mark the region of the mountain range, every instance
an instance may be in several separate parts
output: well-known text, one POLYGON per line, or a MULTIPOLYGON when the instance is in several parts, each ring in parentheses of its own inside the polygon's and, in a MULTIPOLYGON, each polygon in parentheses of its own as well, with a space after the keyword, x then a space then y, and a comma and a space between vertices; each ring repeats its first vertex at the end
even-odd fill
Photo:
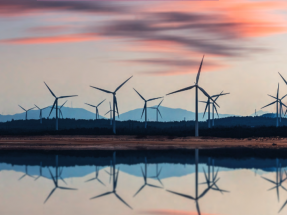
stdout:
MULTIPOLYGON (((174 121, 191 120, 195 120, 195 114, 194 112, 178 108, 177 109, 161 106, 159 109, 161 113, 162 117, 158 116, 160 121, 174 121)), ((91 119, 95 119, 95 113, 89 111, 85 109, 81 108, 62 107, 62 111, 64 118, 87 119, 85 120, 91 119)), ((115 119, 117 120, 124 121, 129 120, 144 121, 144 115, 141 119, 142 112, 142 108, 138 108, 121 114, 115 119)), ((25 112, 12 115, 0 115, 0 122, 12 121, 12 119, 17 120, 25 119, 25 112)), ((39 119, 40 110, 30 110, 28 113, 28 119, 39 119)), ((156 121, 156 110, 148 108, 147 112, 149 121, 156 121)), ((43 110, 42 114, 43 118, 47 118, 51 110, 50 107, 44 110, 43 110)), ((199 113, 199 121, 205 121, 208 117, 207 112, 203 118, 203 113, 199 113)), ((219 114, 219 118, 222 118, 232 116, 238 116, 240 115, 226 114, 219 114)), ((269 112, 264 112, 260 110, 257 112, 257 116, 262 115, 269 112)), ((53 110, 50 117, 51 118, 55 117, 55 110, 53 110)), ((215 112, 215 118, 217 118, 217 114, 215 112)), ((109 119, 109 114, 105 116, 109 119)), ((100 115, 100 118, 106 118, 104 117, 100 115)), ((99 109, 100 113, 104 112, 99 109)), ((212 113, 211 116, 212 118, 212 113)))

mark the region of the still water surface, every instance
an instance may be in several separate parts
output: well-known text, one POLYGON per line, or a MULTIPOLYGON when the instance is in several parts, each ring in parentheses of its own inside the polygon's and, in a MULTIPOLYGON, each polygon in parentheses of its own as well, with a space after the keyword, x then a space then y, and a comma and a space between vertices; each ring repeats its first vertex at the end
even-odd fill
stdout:
POLYGON ((102 215, 109 214, 188 215, 256 215, 287 214, 287 206, 285 207, 287 199, 287 174, 285 168, 287 160, 283 159, 230 159, 206 157, 200 157, 200 151, 197 150, 190 155, 188 162, 161 162, 160 156, 156 162, 149 162, 147 157, 134 158, 132 151, 126 159, 117 159, 117 153, 111 152, 109 158, 102 159, 101 157, 95 158, 93 166, 89 160, 88 165, 76 158, 72 158, 67 156, 49 155, 49 163, 46 156, 44 163, 37 156, 34 160, 32 155, 28 157, 11 156, 1 160, 0 167, 0 214, 18 215, 22 214, 37 215, 48 214, 61 215, 98 214, 102 215), (22 159, 26 161, 18 163, 22 159))

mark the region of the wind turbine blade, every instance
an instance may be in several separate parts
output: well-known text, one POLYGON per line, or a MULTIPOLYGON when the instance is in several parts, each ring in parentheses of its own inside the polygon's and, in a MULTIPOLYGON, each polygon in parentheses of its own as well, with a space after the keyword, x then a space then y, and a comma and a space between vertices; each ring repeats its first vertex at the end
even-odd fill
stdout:
POLYGON ((53 194, 57 187, 55 187, 50 193, 44 202, 44 205, 46 203, 52 194, 53 194))
POLYGON ((204 54, 203 57, 198 71, 196 79, 196 86, 198 83, 199 79, 202 66, 204 58, 204 54))
POLYGON ((158 98, 153 98, 146 101, 148 101, 157 100, 155 99, 164 98, 162 97, 156 97, 158 98))
POLYGON ((62 105, 60 108, 61 109, 65 104, 68 100, 66 100, 62 105))
POLYGON ((91 87, 99 90, 107 93, 111 93, 112 95, 113 92, 99 88, 93 86, 89 86, 91 87))
POLYGON ((75 97, 79 95, 72 95, 68 96, 62 96, 58 98, 60 99, 62 98, 75 97))
POLYGON ((286 206, 287 202, 287 199, 281 208, 278 213, 281 212, 282 209, 286 206))
POLYGON ((262 176, 260 177, 274 184, 275 184, 277 183, 273 181, 262 176))
POLYGON ((53 110, 56 103, 57 98, 54 102, 53 106, 52 107, 50 113, 48 117, 50 117, 51 114, 53 110))
POLYGON ((220 97, 221 96, 231 94, 229 93, 219 93, 221 94, 217 94, 210 97, 220 97))
POLYGON ((281 77, 286 84, 287 86, 287 82, 286 81, 280 73, 278 72, 281 77))
POLYGON ((118 116, 119 118, 118 106, 117 102, 117 98, 115 96, 115 104, 118 116))
POLYGON ((111 112, 111 111, 112 110, 108 111, 105 115, 111 112))
POLYGON ((146 101, 142 95, 135 89, 133 88, 141 98, 145 101, 146 101))
POLYGON ((51 171, 49 167, 48 170, 49 168, 49 172, 53 181, 55 186, 57 186, 57 184, 54 177, 53 176, 52 172, 51 171))
POLYGON ((89 182, 97 179, 98 178, 92 178, 90 179, 85 181, 85 182, 89 182))
POLYGON ((109 102, 110 106, 110 111, 112 109, 111 106, 111 102, 109 102))
POLYGON ((205 103, 207 104, 209 102, 204 101, 200 101, 198 102, 205 103))
POLYGON ((129 78, 118 87, 114 92, 117 92, 127 81, 133 77, 132 75, 130 78, 129 78))
POLYGON ((278 84, 277 94, 277 98, 278 100, 279 92, 279 82, 278 84))
POLYGON ((143 115, 145 110, 146 104, 146 102, 143 108, 143 111, 141 117, 141 119, 143 115))
POLYGON ((108 192, 104 193, 100 195, 90 198, 91 199, 99 198, 100 197, 108 195, 114 193, 112 192, 108 192))
POLYGON ((56 99, 57 97, 55 95, 45 82, 44 82, 47 87, 51 93, 56 99))
POLYGON ((85 104, 90 106, 96 108, 96 106, 86 103, 85 104))
POLYGON ((287 94, 283 96, 280 100, 281 100, 287 96, 287 94))
POLYGON ((101 103, 102 104, 106 99, 105 99, 96 106, 99 107, 101 103))
POLYGON ((261 108, 262 109, 273 104, 277 102, 278 101, 275 101, 261 108))
POLYGON ((23 176, 18 179, 19 180, 20 180, 26 176, 26 174, 23 175, 23 176))
POLYGON ((47 107, 41 109, 43 110, 50 107, 51 106, 47 106, 47 107))
POLYGON ((159 107, 163 101, 164 99, 159 103, 160 104, 156 107, 159 107))
POLYGON ((131 209, 133 208, 127 204, 117 193, 115 193, 116 197, 128 207, 131 209))
POLYGON ((161 189, 163 188, 155 185, 149 184, 147 184, 148 186, 156 188, 161 188, 161 189))
POLYGON ((59 189, 70 190, 78 190, 76 188, 72 188, 64 187, 58 187, 59 189))
POLYGON ((196 201, 196 206, 198 214, 198 215, 202 215, 201 214, 199 206, 197 199, 196 201))
POLYGON ((21 108, 25 111, 27 111, 22 107, 23 106, 17 105, 21 108))
POLYGON ((39 109, 40 111, 40 109, 37 105, 33 104, 39 109))
POLYGON ((107 186, 99 179, 97 179, 99 183, 100 182, 102 185, 107 186))
POLYGON ((165 95, 170 95, 176 93, 184 91, 189 90, 195 87, 195 85, 191 86, 175 91, 168 94, 165 95))
POLYGON ((194 200, 196 199, 191 196, 179 193, 173 191, 167 190, 166 191, 180 196, 190 199, 194 200))
POLYGON ((145 184, 141 187, 140 188, 140 189, 135 193, 133 197, 134 197, 147 185, 145 184))
POLYGON ((158 108, 152 107, 147 107, 152 109, 156 109, 158 108))
POLYGON ((277 98, 268 94, 268 96, 269 96, 277 100, 277 98))
POLYGON ((213 104, 216 104, 219 108, 220 106, 215 102, 217 101, 213 101, 215 100, 211 97, 209 95, 204 89, 198 86, 197 87, 202 91, 202 93, 206 95, 204 96, 206 96, 211 100, 215 103, 213 104))
POLYGON ((158 108, 157 112, 158 111, 162 119, 162 117, 161 113, 158 108))
POLYGON ((27 111, 34 109, 35 107, 28 109, 27 111))
POLYGON ((203 116, 203 118, 204 118, 207 108, 209 104, 207 101, 205 109, 203 116))

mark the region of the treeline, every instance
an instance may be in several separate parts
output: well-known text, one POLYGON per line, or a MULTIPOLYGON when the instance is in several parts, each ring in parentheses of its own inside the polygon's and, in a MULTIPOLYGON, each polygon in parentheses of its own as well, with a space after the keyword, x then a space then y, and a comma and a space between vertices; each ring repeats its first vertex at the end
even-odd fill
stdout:
MULTIPOLYGON (((16 120, 3 123, 0 123, 0 135, 80 135, 113 135, 110 120, 103 119, 97 120, 86 120, 64 119, 59 119, 59 130, 55 131, 55 119, 43 119, 43 123, 40 124, 39 120, 16 120)), ((229 118, 217 119, 215 121, 215 127, 208 129, 207 126, 207 122, 199 122, 199 132, 200 136, 220 137, 229 138, 267 137, 274 136, 287 137, 287 120, 283 118, 279 128, 274 126, 276 122, 274 118, 256 117, 227 117, 229 118), (265 122, 264 126, 258 122, 265 122)), ((148 127, 144 130, 144 122, 134 121, 116 121, 117 135, 136 135, 140 138, 143 138, 147 135, 161 135, 168 136, 171 138, 178 136, 194 136, 194 121, 166 122, 148 122, 148 127)))

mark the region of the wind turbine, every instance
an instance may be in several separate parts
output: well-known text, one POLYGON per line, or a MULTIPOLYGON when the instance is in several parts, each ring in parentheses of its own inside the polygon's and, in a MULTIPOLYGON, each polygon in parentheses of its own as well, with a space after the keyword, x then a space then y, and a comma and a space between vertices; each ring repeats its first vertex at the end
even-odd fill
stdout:
MULTIPOLYGON (((269 104, 261 108, 262 109, 276 103, 276 127, 280 126, 279 125, 278 112, 279 95, 279 82, 278 84, 277 95, 276 97, 269 95, 267 96, 269 96, 276 99, 274 102, 272 102, 269 104)), ((282 100, 285 96, 281 98, 282 100)), ((284 104, 283 105, 286 107, 284 104)))
POLYGON ((58 166, 58 155, 56 155, 56 162, 55 177, 53 175, 49 167, 49 170, 50 174, 55 186, 50 193, 46 199, 44 203, 46 203, 51 196, 54 192, 56 189, 67 190, 78 190, 74 188, 63 187, 58 185, 58 179, 60 178, 62 181, 61 175, 63 168, 59 173, 58 166))
POLYGON ((182 197, 190 199, 195 201, 198 214, 199 215, 201 214, 198 201, 199 201, 199 199, 203 197, 214 185, 219 179, 219 178, 217 179, 209 185, 208 186, 199 196, 198 193, 198 149, 196 149, 195 152, 195 185, 195 197, 188 195, 168 190, 166 191, 175 194, 182 197))
POLYGON ((84 182, 90 182, 88 181, 96 180, 100 183, 105 186, 105 184, 98 178, 99 174, 99 170, 97 166, 95 166, 95 177, 90 179, 84 182))
POLYGON ((40 110, 40 115, 39 116, 41 125, 42 123, 42 110, 43 110, 49 107, 49 106, 41 109, 41 107, 40 109, 37 105, 33 104, 40 110))
POLYGON ((147 160, 145 156, 145 170, 144 172, 141 166, 141 169, 144 180, 144 183, 134 195, 133 197, 134 197, 146 186, 157 188, 163 188, 155 185, 153 185, 148 183, 147 180, 147 160))
POLYGON ((190 86, 179 90, 177 91, 172 92, 166 95, 174 94, 175 93, 184 91, 189 90, 195 87, 195 118, 196 116, 195 123, 195 136, 199 136, 198 129, 198 89, 207 97, 212 101, 219 107, 219 106, 209 95, 205 90, 198 85, 199 78, 203 62, 204 56, 203 56, 197 75, 195 85, 190 86))
POLYGON ((138 91, 134 89, 139 96, 143 99, 145 103, 143 109, 142 116, 141 116, 142 118, 144 111, 145 113, 145 128, 147 128, 147 102, 161 98, 163 97, 159 97, 146 100, 144 98, 138 91))
POLYGON ((156 164, 156 175, 150 178, 155 178, 159 181, 162 186, 163 186, 163 184, 160 179, 159 176, 162 170, 162 168, 158 169, 158 164, 156 164))
MULTIPOLYGON (((214 102, 211 102, 209 98, 208 98, 207 102, 203 101, 201 101, 199 102, 206 103, 205 112, 204 110, 203 118, 205 114, 208 107, 208 128, 212 127, 211 126, 210 113, 210 105, 213 105, 213 127, 214 125, 214 109, 216 110, 218 117, 219 117, 216 106, 215 107, 214 102)), ((226 93, 222 94, 223 90, 220 94, 214 95, 210 97, 215 98, 215 100, 213 101, 215 101, 221 96, 226 95, 231 93, 226 93)))
POLYGON ((25 120, 27 120, 27 115, 28 111, 34 109, 36 107, 31 108, 27 110, 22 107, 23 106, 18 105, 19 107, 23 109, 26 113, 25 120))
POLYGON ((115 91, 113 92, 99 88, 93 86, 89 86, 91 87, 107 93, 113 94, 113 133, 116 134, 115 116, 115 109, 117 109, 117 114, 118 112, 118 108, 116 96, 116 92, 130 79, 134 76, 132 76, 129 78, 118 87, 117 87, 115 91))
MULTIPOLYGON (((109 102, 110 106, 110 109, 105 115, 109 113, 110 113, 110 125, 112 125, 112 111, 113 111, 111 107, 111 102, 109 102)), ((118 116, 119 118, 119 115, 118 116)))
POLYGON ((113 158, 112 167, 113 189, 112 191, 104 193, 100 195, 90 198, 91 199, 100 198, 100 197, 108 195, 113 194, 123 203, 128 207, 131 209, 133 208, 130 206, 118 195, 116 190, 118 181, 119 171, 119 167, 117 173, 116 171, 115 163, 116 161, 116 154, 114 151, 113 158))
POLYGON ((63 120, 63 115, 61 109, 65 104, 68 100, 67 100, 60 106, 59 110, 59 114, 62 118, 63 120))
MULTIPOLYGON (((262 176, 260 177, 271 183, 276 186, 269 189, 268 191, 272 190, 276 188, 277 197, 278 203, 279 201, 279 189, 280 187, 286 191, 287 191, 287 190, 282 184, 286 179, 287 181, 287 176, 286 176, 284 180, 282 176, 283 175, 282 173, 281 162, 279 165, 279 161, 280 160, 276 159, 276 181, 273 181, 269 179, 262 176)), ((287 202, 287 201, 286 201, 281 208, 278 213, 286 206, 287 202)), ((285 175, 287 175, 287 174, 285 170, 285 175)))
POLYGON ((78 95, 63 96, 57 97, 55 95, 45 82, 44 82, 47 87, 52 95, 54 96, 55 100, 51 109, 51 111, 49 115, 50 116, 53 110, 55 105, 56 105, 56 109, 55 107, 56 111, 56 130, 58 130, 58 99, 66 98, 70 97, 74 97, 78 95))
MULTIPOLYGON (((280 122, 281 122, 283 107, 281 106, 283 106, 287 107, 282 101, 282 99, 284 99, 287 95, 287 94, 285 95, 280 99, 278 97, 279 106, 280 118, 280 122)), ((277 98, 273 96, 269 95, 267 96, 269 96, 277 100, 277 98)))
POLYGON ((85 104, 90 106, 96 108, 96 120, 99 119, 99 114, 98 107, 107 99, 105 99, 96 106, 86 103, 85 104))
POLYGON ((34 179, 36 180, 35 181, 39 179, 41 177, 46 178, 48 177, 43 176, 42 173, 42 162, 40 162, 40 167, 39 171, 40 173, 38 177, 34 179))
POLYGON ((113 174, 113 168, 112 170, 113 166, 112 159, 110 162, 110 172, 109 172, 105 170, 106 173, 110 176, 109 179, 109 184, 111 182, 111 178, 113 174))
POLYGON ((159 113, 162 119, 162 116, 159 110, 159 106, 160 106, 164 99, 159 103, 160 104, 156 107, 150 107, 148 108, 155 109, 156 109, 156 120, 158 123, 158 115, 159 113))

